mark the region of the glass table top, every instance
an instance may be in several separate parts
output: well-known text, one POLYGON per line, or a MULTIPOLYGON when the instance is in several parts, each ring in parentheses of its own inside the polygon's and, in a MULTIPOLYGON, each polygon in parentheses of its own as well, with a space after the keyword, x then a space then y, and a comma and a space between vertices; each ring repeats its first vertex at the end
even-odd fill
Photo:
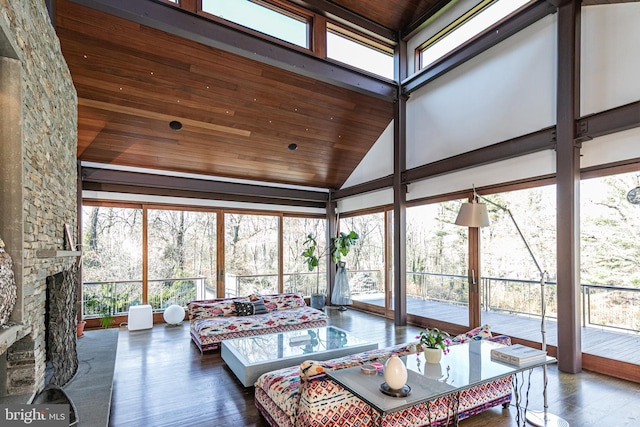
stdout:
POLYGON ((306 355, 312 356, 319 353, 340 349, 361 346, 369 343, 341 329, 331 326, 291 331, 235 339, 225 340, 227 346, 238 355, 245 359, 245 364, 257 363, 306 355))
POLYGON ((392 412, 422 402, 434 399, 451 393, 513 374, 525 370, 555 362, 554 358, 550 357, 535 363, 519 367, 506 364, 492 360, 491 355, 491 349, 504 346, 499 344, 483 340, 451 346, 449 354, 443 355, 440 364, 427 364, 423 353, 409 355, 401 357, 407 368, 408 375, 407 384, 412 389, 408 397, 393 397, 383 394, 380 390, 380 386, 384 381, 384 377, 380 374, 369 375, 362 373, 359 367, 336 370, 327 374, 382 413, 392 412))

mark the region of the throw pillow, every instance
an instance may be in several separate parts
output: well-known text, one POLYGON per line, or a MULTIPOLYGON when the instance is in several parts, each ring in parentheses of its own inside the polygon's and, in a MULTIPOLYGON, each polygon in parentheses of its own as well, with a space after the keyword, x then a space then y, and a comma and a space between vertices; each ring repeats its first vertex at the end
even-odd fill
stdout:
POLYGON ((253 306, 253 314, 259 315, 260 314, 266 314, 268 311, 262 299, 255 301, 251 303, 253 306))
POLYGON ((235 309, 238 316, 248 316, 254 314, 254 307, 252 303, 248 302, 242 302, 236 301, 234 302, 235 306, 235 309))
POLYGON ((236 312, 238 316, 247 316, 257 314, 267 314, 267 309, 262 299, 254 302, 242 302, 236 301, 235 306, 236 312))

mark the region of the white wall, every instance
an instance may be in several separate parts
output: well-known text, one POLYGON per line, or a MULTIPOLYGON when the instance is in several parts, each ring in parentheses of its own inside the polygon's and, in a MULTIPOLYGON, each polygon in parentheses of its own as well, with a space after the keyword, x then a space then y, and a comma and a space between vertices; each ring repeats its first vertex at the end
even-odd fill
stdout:
POLYGON ((394 143, 393 139, 394 121, 392 120, 373 146, 349 177, 345 182, 341 188, 346 188, 393 174, 394 143))
POLYGON ((590 141, 583 142, 581 153, 581 166, 582 168, 617 162, 624 160, 636 158, 640 158, 640 127, 597 138, 590 141))
POLYGON ((581 78, 581 115, 588 115, 640 100, 640 2, 611 4, 582 7, 581 78))
POLYGON ((446 74, 412 94, 407 106, 407 167, 412 168, 503 141, 550 126, 555 123, 556 25, 556 16, 552 15, 543 19, 505 41, 446 74))
POLYGON ((556 153, 552 150, 545 151, 523 156, 498 163, 469 169, 417 182, 410 185, 406 200, 411 200, 444 194, 467 189, 471 189, 473 185, 480 187, 528 178, 530 177, 555 173, 556 167, 556 153))

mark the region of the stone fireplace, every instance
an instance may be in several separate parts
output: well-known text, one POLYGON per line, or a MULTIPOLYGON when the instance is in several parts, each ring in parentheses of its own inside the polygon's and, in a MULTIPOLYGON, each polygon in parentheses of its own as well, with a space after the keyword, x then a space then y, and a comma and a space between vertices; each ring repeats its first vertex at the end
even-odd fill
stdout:
MULTIPOLYGON (((77 174, 77 95, 44 0, 22 1, 0 0, 0 237, 4 240, 6 252, 12 259, 16 293, 15 304, 6 324, 0 326, 0 396, 29 396, 43 389, 47 362, 47 327, 45 323, 47 300, 58 308, 50 308, 50 315, 62 316, 51 322, 65 331, 51 347, 56 352, 65 354, 61 359, 75 358, 75 309, 74 296, 64 292, 59 296, 47 297, 47 278, 58 274, 74 276, 78 256, 65 245, 65 224, 77 242, 78 207, 77 174), (73 324, 72 336, 67 332, 73 324)), ((51 378, 62 382, 75 371, 73 363, 56 374, 53 361, 51 378)), ((63 285, 76 287, 76 281, 63 285)))

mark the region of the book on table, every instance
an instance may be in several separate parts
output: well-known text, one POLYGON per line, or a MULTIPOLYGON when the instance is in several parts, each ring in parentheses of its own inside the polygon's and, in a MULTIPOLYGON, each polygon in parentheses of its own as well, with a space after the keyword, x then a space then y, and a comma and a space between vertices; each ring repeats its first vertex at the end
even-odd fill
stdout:
POLYGON ((519 366, 544 360, 548 352, 519 344, 514 344, 514 345, 497 348, 491 350, 491 356, 493 360, 519 366))

